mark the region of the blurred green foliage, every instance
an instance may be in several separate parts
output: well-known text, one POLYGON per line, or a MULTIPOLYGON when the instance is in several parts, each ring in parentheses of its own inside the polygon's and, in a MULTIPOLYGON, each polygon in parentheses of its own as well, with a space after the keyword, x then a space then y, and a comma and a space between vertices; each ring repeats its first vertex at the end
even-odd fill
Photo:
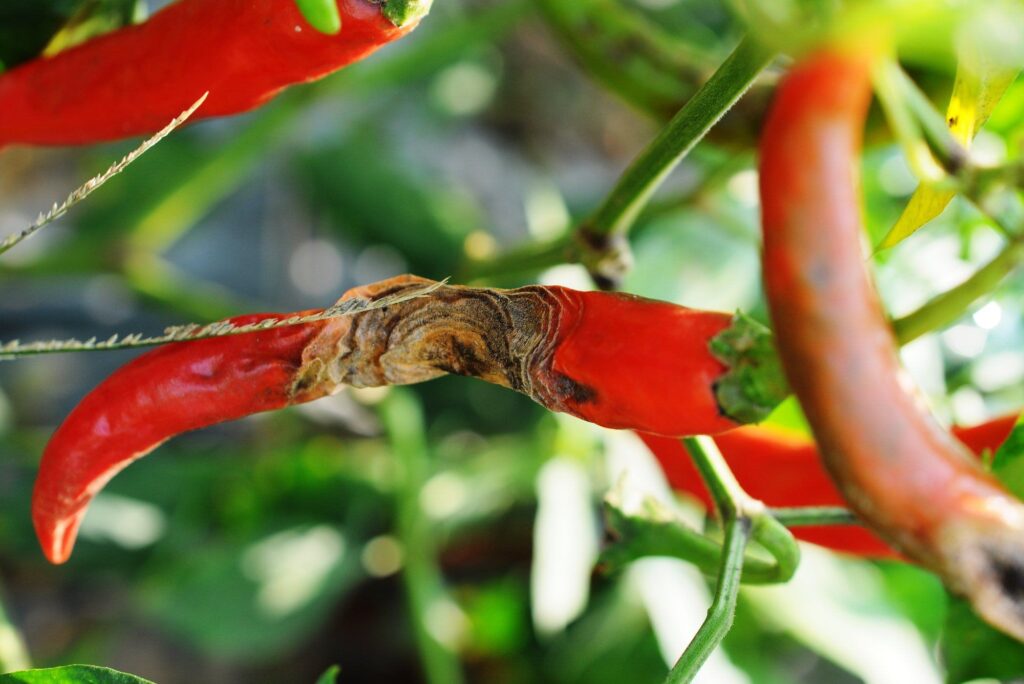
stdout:
MULTIPOLYGON (((614 463, 630 458, 637 474, 653 466, 610 435, 551 416, 518 394, 462 378, 444 378, 399 395, 414 420, 411 437, 386 428, 397 397, 363 391, 182 436, 120 474, 95 504, 73 560, 64 567, 45 566, 27 512, 36 463, 51 430, 83 394, 129 354, 36 358, 0 366, 0 581, 10 623, 39 666, 84 662, 108 665, 161 682, 313 682, 339 662, 341 682, 423 681, 422 656, 453 662, 470 682, 593 684, 660 681, 706 609, 707 581, 680 562, 643 560, 623 572, 574 580, 549 569, 547 578, 587 597, 581 613, 564 612, 565 627, 546 633, 535 620, 535 530, 542 470, 553 457, 575 459, 589 479, 578 504, 593 510, 593 524, 555 542, 577 549, 598 537, 600 500, 617 479, 614 463)), ((106 335, 255 310, 292 310, 328 304, 349 287, 408 271, 440 279, 506 248, 558 238, 597 205, 624 166, 733 46, 745 26, 724 4, 713 0, 577 3, 451 1, 438 4, 416 33, 368 61, 318 83, 293 89, 251 115, 196 125, 173 135, 62 222, 0 260, 0 339, 106 335), (567 40, 566 28, 581 21, 600 34, 590 41, 567 40), (584 9, 616 8, 588 22, 584 9)), ((790 587, 744 590, 722 660, 709 664, 709 682, 960 681, 1021 676, 1020 648, 980 624, 929 575, 906 564, 811 558, 790 587)), ((765 320, 759 277, 756 178, 753 149, 773 71, 673 176, 631 234, 636 264, 623 289, 700 308, 741 309, 765 320)), ((943 419, 970 423, 1024 404, 1023 277, 1016 273, 987 303, 905 352, 910 369, 943 419)), ((1002 239, 980 209, 959 199, 925 230, 876 260, 876 274, 891 313, 902 315, 952 285, 993 254, 1002 239)), ((8 150, 0 154, 0 228, 19 231, 41 209, 133 146, 128 142, 73 150, 8 150)), ((880 118, 863 164, 865 215, 872 245, 891 227, 916 183, 880 118)), ((39 52, 83 2, 7 0, 0 4, 0 58, 8 67, 39 52)), ((1024 81, 1016 80, 977 142, 996 161, 1019 159, 1024 138, 1024 81)), ((580 268, 552 263, 502 271, 479 282, 506 285, 540 281, 588 286, 580 268)), ((953 78, 949 61, 928 62, 916 48, 915 75, 945 97, 953 78)), ((801 427, 799 410, 788 402, 773 421, 801 427)), ((125 3, 91 3, 124 18, 125 3)), ((15 661, 0 647, 0 670, 15 661)), ((1008 215, 1021 202, 1007 195, 1008 215)))

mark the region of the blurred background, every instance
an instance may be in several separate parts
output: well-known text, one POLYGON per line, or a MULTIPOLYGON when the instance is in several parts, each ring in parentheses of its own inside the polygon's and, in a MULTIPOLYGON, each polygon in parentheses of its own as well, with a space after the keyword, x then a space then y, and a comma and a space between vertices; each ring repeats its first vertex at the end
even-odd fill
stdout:
MULTIPOLYGON (((609 576, 592 568, 603 539, 600 500, 611 487, 651 494, 699 520, 697 507, 669 493, 657 465, 636 438, 547 413, 519 394, 454 376, 411 388, 359 391, 181 436, 125 471, 95 500, 73 559, 61 568, 46 565, 30 528, 29 499, 38 460, 49 434, 82 396, 133 352, 50 355, 0 364, 0 670, 81 662, 110 666, 160 682, 312 682, 333 663, 342 665, 341 682, 658 683, 704 617, 710 593, 701 574, 679 560, 645 559, 609 576)), ((583 268, 553 259, 502 258, 506 250, 559 238, 597 206, 624 167, 735 45, 744 27, 727 6, 712 0, 443 0, 410 37, 315 85, 296 87, 254 113, 180 129, 55 225, 0 258, 0 341, 158 333, 164 326, 254 311, 288 311, 328 305, 350 287, 405 273, 501 287, 537 282, 592 288, 583 268)), ((1021 653, 973 624, 930 574, 900 563, 869 563, 807 547, 798 576, 787 586, 743 589, 735 628, 702 674, 706 682, 939 682, 1021 674, 1021 653)), ((636 263, 623 290, 706 309, 743 310, 764 318, 758 258, 757 185, 752 148, 775 73, 768 73, 668 182, 631 236, 636 263)), ((1018 274, 951 328, 908 345, 903 358, 941 419, 969 425, 1024 405, 1023 278, 1018 274)), ((905 313, 964 279, 1000 249, 1003 239, 980 212, 957 199, 929 228, 876 259, 878 281, 893 315, 905 313)), ((25 229, 37 214, 132 148, 132 142, 77 148, 0 150, 0 237, 25 229)), ((879 117, 864 162, 867 223, 876 244, 897 218, 917 182, 879 117)), ((0 58, 9 65, 39 50, 77 3, 8 0, 0 10, 0 58)), ((994 163, 1019 154, 1024 134, 1024 84, 1018 78, 975 143, 976 154, 994 163)), ((956 63, 939 57, 908 64, 942 110, 948 98, 956 63)))

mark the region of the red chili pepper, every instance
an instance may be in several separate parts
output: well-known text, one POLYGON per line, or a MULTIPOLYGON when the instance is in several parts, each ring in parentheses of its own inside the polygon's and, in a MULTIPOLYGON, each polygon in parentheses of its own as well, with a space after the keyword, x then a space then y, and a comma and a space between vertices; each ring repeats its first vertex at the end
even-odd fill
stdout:
MULTIPOLYGON (((349 316, 254 333, 172 344, 148 353, 127 364, 86 396, 54 434, 44 453, 33 502, 33 519, 46 556, 56 564, 67 560, 87 504, 113 475, 169 438, 185 431, 326 396, 344 385, 360 387, 415 383, 449 373, 473 376, 523 392, 551 410, 566 412, 605 426, 674 435, 706 434, 731 429, 740 423, 726 416, 717 399, 717 387, 732 369, 711 351, 712 341, 731 329, 729 315, 695 310, 621 294, 576 291, 560 287, 533 287, 505 290, 443 286, 426 295, 349 316)), ((374 300, 423 286, 431 281, 405 276, 353 290, 342 297, 374 300)), ((266 314, 234 320, 245 323, 281 315, 266 314)))
MULTIPOLYGON (((134 460, 143 457, 172 435, 254 413, 281 408, 293 402, 295 374, 302 364, 302 351, 324 323, 310 323, 247 334, 170 344, 149 352, 125 365, 85 397, 53 435, 44 453, 33 497, 33 521, 45 555, 55 564, 67 560, 87 505, 104 484, 134 460)), ((245 325, 282 315, 266 314, 231 318, 236 325, 245 325)))
POLYGON ((897 357, 895 341, 864 266, 857 174, 862 131, 871 94, 871 57, 857 52, 834 51, 815 54, 799 62, 782 82, 762 134, 760 172, 766 293, 785 372, 805 411, 827 467, 852 509, 895 549, 937 573, 952 591, 965 595, 985 620, 1024 640, 1024 505, 1004 490, 949 433, 922 412, 919 400, 910 393, 897 357))
MULTIPOLYGON (((738 479, 750 495, 772 507, 842 506, 846 503, 823 466, 816 446, 812 441, 797 434, 768 427, 745 427, 715 436, 715 442, 738 479)), ((793 528, 793 533, 798 538, 837 551, 872 558, 900 558, 899 554, 872 532, 862 527, 850 526, 812 526, 793 528)), ((671 487, 695 496, 710 509, 712 500, 688 454, 679 440, 640 433, 640 436, 658 460, 671 487)), ((1006 416, 972 427, 954 427, 952 433, 976 454, 997 450, 1006 439, 1017 420, 1017 416, 1006 416)))
POLYGON ((178 0, 141 24, 123 28, 47 58, 38 58, 0 75, 0 147, 14 143, 56 145, 89 143, 155 132, 209 90, 209 97, 193 119, 240 113, 261 105, 289 85, 315 80, 360 59, 410 31, 429 6, 429 0, 337 0, 343 26, 338 36, 317 32, 302 16, 294 0, 178 0))

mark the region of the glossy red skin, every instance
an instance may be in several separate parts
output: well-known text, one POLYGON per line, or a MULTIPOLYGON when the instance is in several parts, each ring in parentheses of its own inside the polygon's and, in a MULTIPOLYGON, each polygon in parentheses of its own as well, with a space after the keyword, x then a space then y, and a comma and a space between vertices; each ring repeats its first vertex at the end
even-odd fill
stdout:
POLYGON ((240 113, 261 105, 289 85, 315 80, 360 59, 412 30, 415 21, 398 29, 380 14, 380 8, 366 0, 337 0, 344 27, 338 35, 324 35, 305 22, 294 0, 178 0, 139 25, 127 27, 94 39, 49 58, 38 58, 0 76, 0 147, 14 143, 45 145, 83 144, 157 132, 209 90, 209 97, 191 120, 240 113))
MULTIPOLYGON (((51 438, 42 458, 32 503, 33 523, 45 554, 52 563, 62 563, 69 557, 81 519, 90 500, 115 474, 174 435, 259 412, 282 408, 293 402, 291 387, 305 348, 323 324, 311 323, 240 335, 211 338, 193 342, 169 344, 149 352, 124 365, 91 392, 72 411, 51 438)), ((231 319, 236 325, 245 325, 269 318, 282 318, 280 314, 258 314, 231 319)))
MULTIPOLYGON (((750 495, 771 507, 846 506, 845 501, 822 464, 816 444, 800 435, 771 428, 743 427, 714 437, 715 442, 741 484, 750 495)), ((792 531, 797 538, 840 552, 871 558, 901 558, 899 553, 866 528, 858 526, 795 527, 792 531)), ((713 500, 680 440, 640 433, 640 436, 659 462, 671 487, 695 496, 710 509, 713 500)), ((977 455, 997 450, 1007 438, 1017 419, 1014 414, 971 427, 954 427, 952 433, 977 455)))
POLYGON ((664 435, 712 434, 735 428, 738 424, 721 413, 714 392, 715 382, 728 369, 708 350, 711 339, 731 324, 731 316, 723 313, 702 311, 630 295, 580 291, 550 287, 562 302, 558 332, 559 340, 553 356, 551 369, 593 390, 593 396, 583 401, 567 401, 565 410, 588 421, 610 428, 626 428, 664 435))

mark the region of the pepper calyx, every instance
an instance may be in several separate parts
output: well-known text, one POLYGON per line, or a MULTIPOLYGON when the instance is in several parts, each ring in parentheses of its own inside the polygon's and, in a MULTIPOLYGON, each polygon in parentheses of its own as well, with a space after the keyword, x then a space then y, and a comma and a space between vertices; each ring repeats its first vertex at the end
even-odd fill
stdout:
POLYGON ((410 24, 414 24, 427 14, 431 8, 432 0, 378 0, 383 16, 396 26, 400 28, 410 24))
POLYGON ((770 330, 765 326, 742 312, 737 312, 730 325, 710 340, 709 347, 712 354, 729 368, 715 383, 715 394, 719 407, 726 416, 742 424, 759 422, 765 419, 771 412, 790 392, 770 330))

